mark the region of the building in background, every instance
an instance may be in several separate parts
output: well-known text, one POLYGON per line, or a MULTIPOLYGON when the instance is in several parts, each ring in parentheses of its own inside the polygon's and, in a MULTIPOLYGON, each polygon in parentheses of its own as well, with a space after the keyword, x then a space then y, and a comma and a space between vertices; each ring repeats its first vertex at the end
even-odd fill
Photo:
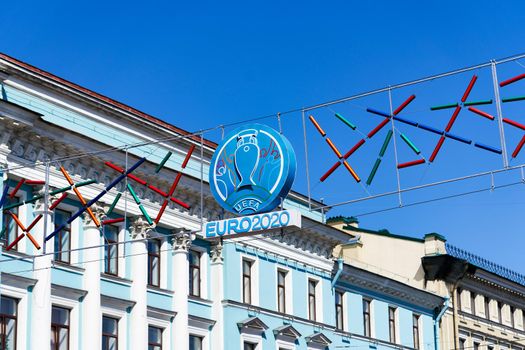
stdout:
POLYGON ((360 238, 357 244, 343 245, 336 250, 335 254, 342 257, 347 264, 379 274, 421 290, 425 290, 449 300, 447 309, 440 324, 440 330, 436 339, 436 349, 481 349, 490 350, 525 349, 524 313, 525 307, 525 276, 446 243, 446 239, 441 235, 432 232, 420 239, 401 235, 392 234, 387 230, 370 230, 359 227, 357 219, 352 217, 335 217, 328 220, 328 224, 360 238))

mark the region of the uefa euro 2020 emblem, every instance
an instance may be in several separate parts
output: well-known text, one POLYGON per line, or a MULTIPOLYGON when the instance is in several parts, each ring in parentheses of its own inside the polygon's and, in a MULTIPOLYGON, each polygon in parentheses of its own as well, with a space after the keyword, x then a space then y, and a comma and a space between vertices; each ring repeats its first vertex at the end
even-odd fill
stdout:
POLYGON ((243 215, 272 211, 288 193, 295 177, 296 167, 295 153, 290 143, 285 137, 269 127, 259 124, 249 124, 228 134, 218 146, 211 160, 209 178, 211 190, 216 200, 222 207, 231 212, 243 215))

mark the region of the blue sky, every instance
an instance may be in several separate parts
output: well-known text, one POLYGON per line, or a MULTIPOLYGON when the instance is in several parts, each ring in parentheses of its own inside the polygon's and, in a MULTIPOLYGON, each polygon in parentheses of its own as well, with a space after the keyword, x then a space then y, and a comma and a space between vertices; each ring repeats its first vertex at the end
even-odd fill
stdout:
MULTIPOLYGON (((292 2, 100 2, 36 2, 19 1, 3 4, 0 16, 0 51, 163 119, 191 131, 301 107, 523 52, 523 1, 498 2, 492 1, 391 2, 310 1, 292 2)), ((386 228, 395 233, 419 236, 429 232, 438 232, 446 236, 451 243, 525 273, 521 258, 525 238, 521 212, 525 209, 524 186, 513 187, 361 217, 361 226, 375 229, 386 228)), ((340 169, 328 182, 320 184, 318 178, 333 162, 333 155, 310 124, 308 134, 313 195, 330 203, 380 193, 396 187, 395 163, 392 152, 387 153, 372 185, 365 190, 340 169)), ((393 92, 393 104, 397 105, 412 93, 418 96, 403 115, 443 129, 451 111, 429 112, 429 105, 458 101, 473 73, 480 77, 472 96, 477 99, 491 98, 490 71, 480 70, 441 81, 425 84, 393 92)), ((402 186, 410 186, 502 167, 501 159, 491 153, 447 141, 435 164, 420 166, 402 172, 402 186)), ((353 134, 332 117, 338 111, 353 120, 364 133, 381 120, 366 113, 366 106, 388 110, 388 97, 383 95, 312 112, 344 152, 361 137, 353 134)), ((496 124, 462 112, 454 133, 495 146, 499 145, 496 124)), ((295 146, 300 160, 296 190, 306 192, 300 113, 284 116, 282 129, 295 146)), ((404 204, 491 186, 489 178, 411 194, 403 198, 404 204)), ((350 160, 365 181, 385 135, 385 130, 350 160)), ((372 212, 397 205, 396 198, 336 207, 329 214, 355 215, 372 212)), ((400 125, 398 131, 410 136, 428 158, 437 138, 400 125)), ((519 61, 501 68, 500 74, 506 77, 525 72, 519 61)), ((495 184, 500 185, 519 180, 519 174, 495 175, 495 184)), ((508 149, 512 151, 522 134, 510 128, 508 132, 508 149)), ((503 111, 518 121, 524 102, 503 111)), ((403 145, 398 137, 399 158, 412 160, 403 145)), ((510 93, 523 95, 524 83, 511 88, 510 93)), ((514 161, 513 165, 524 163, 524 154, 514 161)), ((220 133, 211 133, 208 137, 217 141, 220 133)), ((484 110, 495 113, 493 104, 484 110)), ((265 121, 275 127, 275 118, 265 121)))

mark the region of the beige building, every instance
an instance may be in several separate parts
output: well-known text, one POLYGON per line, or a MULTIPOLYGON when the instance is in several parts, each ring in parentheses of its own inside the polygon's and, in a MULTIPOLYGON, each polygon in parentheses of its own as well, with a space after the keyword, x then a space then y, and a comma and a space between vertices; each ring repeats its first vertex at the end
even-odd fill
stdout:
MULTIPOLYGON (((460 349, 485 350, 525 349, 524 311, 525 307, 525 276, 524 276, 446 243, 445 237, 435 233, 426 234, 423 238, 416 238, 400 235, 392 234, 387 230, 370 230, 359 227, 357 219, 350 217, 337 217, 328 219, 328 224, 356 236, 354 243, 341 246, 335 253, 348 264, 383 275, 408 285, 449 298, 441 321, 436 323, 439 328, 439 337, 435 339, 436 349, 445 350, 460 349)), ((440 310, 436 310, 437 317, 440 310)))

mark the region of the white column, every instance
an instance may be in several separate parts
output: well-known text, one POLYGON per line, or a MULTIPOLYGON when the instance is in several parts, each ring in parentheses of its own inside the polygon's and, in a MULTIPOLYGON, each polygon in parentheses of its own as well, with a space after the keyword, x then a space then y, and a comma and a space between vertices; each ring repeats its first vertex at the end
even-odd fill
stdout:
POLYGON ((213 303, 212 306, 212 319, 216 321, 216 322, 212 330, 211 339, 211 348, 215 350, 224 350, 223 310, 222 301, 224 296, 223 279, 224 261, 222 253, 223 248, 222 244, 216 244, 212 246, 210 254, 211 262, 211 267, 210 271, 211 279, 211 299, 213 303))
MULTIPOLYGON (((33 278, 37 281, 32 292, 31 311, 30 348, 34 350, 38 350, 42 349, 43 344, 50 344, 51 316, 51 311, 52 307, 51 300, 51 269, 53 256, 50 254, 42 256, 36 256, 34 259, 34 267, 33 278)), ((41 214, 44 216, 35 226, 32 232, 35 239, 42 248, 34 254, 42 254, 44 243, 44 238, 54 231, 53 217, 51 212, 45 213, 44 199, 35 202, 34 213, 35 217, 41 214), (47 215, 47 228, 44 224, 47 215)), ((46 243, 46 253, 53 253, 53 238, 46 243)), ((42 189, 39 194, 44 194, 42 189)))
POLYGON ((136 302, 132 309, 130 317, 130 333, 129 337, 132 350, 143 350, 148 348, 148 332, 147 309, 147 281, 148 273, 147 269, 148 265, 147 243, 144 239, 148 237, 150 226, 141 217, 137 217, 131 228, 131 237, 132 239, 130 252, 132 284, 131 287, 131 300, 136 302))
MULTIPOLYGON (((83 318, 82 322, 83 328, 82 330, 83 348, 96 350, 101 348, 102 326, 102 318, 100 292, 101 287, 100 280, 101 263, 100 259, 103 259, 103 248, 99 247, 84 250, 84 264, 83 289, 88 292, 84 298, 82 304, 82 310, 83 318)), ((100 232, 99 229, 95 224, 89 215, 86 212, 83 216, 83 247, 101 246, 100 232)), ((102 207, 95 204, 91 208, 98 220, 101 222, 104 216, 104 211, 102 207)))
POLYGON ((189 274, 188 250, 191 244, 191 234, 187 232, 182 231, 176 233, 172 240, 173 250, 173 284, 174 292, 173 307, 176 314, 174 322, 174 330, 172 338, 172 344, 176 344, 177 350, 189 350, 188 315, 189 274))

